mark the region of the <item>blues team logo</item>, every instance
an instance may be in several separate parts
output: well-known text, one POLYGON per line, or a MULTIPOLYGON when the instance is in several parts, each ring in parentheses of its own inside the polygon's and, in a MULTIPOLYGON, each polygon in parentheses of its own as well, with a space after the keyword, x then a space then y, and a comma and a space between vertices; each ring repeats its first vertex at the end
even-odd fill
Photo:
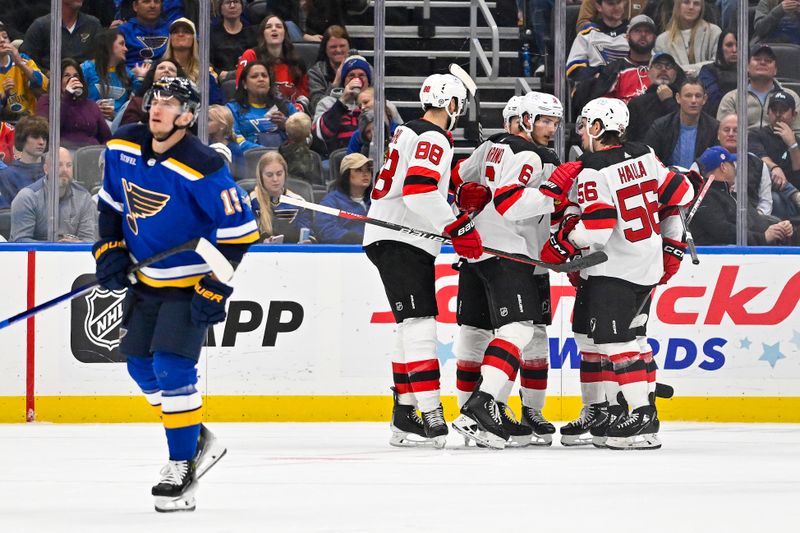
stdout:
MULTIPOLYGON (((110 291, 97 287, 86 295, 72 300, 71 305, 71 319, 70 346, 74 357, 84 363, 94 363, 123 362, 124 358, 119 351, 120 337, 120 328, 123 317, 123 301, 125 297, 125 291, 110 291)), ((73 284, 73 288, 92 282, 95 276, 91 274, 85 274, 78 277, 73 284)))
POLYGON ((129 227, 134 234, 138 236, 138 226, 137 219, 143 219, 157 215, 166 205, 170 198, 168 195, 149 190, 130 182, 123 178, 121 181, 123 186, 127 208, 126 219, 129 227))

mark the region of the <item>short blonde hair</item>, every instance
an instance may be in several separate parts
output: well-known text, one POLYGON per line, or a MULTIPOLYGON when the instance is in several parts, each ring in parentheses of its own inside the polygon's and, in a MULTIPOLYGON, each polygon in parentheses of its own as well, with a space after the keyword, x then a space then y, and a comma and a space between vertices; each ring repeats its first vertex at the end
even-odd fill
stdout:
POLYGON ((310 116, 302 112, 296 112, 288 118, 285 124, 285 130, 289 140, 295 143, 303 142, 310 135, 311 129, 311 120, 310 116))

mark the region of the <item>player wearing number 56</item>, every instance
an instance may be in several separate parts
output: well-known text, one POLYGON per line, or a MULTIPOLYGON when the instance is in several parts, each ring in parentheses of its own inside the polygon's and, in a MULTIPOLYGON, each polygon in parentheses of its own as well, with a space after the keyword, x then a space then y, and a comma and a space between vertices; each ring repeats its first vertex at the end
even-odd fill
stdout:
POLYGON ((131 264, 201 236, 215 245, 231 264, 238 265, 249 246, 258 239, 258 228, 245 193, 236 186, 222 158, 187 131, 197 120, 200 96, 195 85, 186 78, 167 77, 155 82, 142 101, 149 118, 148 124, 122 127, 107 145, 103 186, 99 193, 99 240, 94 247, 98 282, 108 290, 128 289, 124 305, 120 350, 127 358, 127 370, 164 423, 170 458, 152 492, 157 511, 193 510, 197 479, 226 452, 202 423, 202 398, 198 390, 196 365, 209 326, 225 319, 225 303, 233 290, 228 279, 217 279, 200 256, 192 252, 178 253, 137 271, 133 280, 127 274, 131 264))

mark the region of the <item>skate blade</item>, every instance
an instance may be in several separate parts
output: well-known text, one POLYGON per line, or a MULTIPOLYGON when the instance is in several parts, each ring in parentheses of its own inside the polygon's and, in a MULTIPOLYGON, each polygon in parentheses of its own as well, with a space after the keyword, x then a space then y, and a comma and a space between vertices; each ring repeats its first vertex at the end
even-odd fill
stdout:
POLYGON ((196 508, 196 500, 194 495, 198 487, 196 480, 186 489, 182 495, 175 497, 155 496, 155 502, 154 507, 156 511, 161 513, 180 512, 193 512, 196 508))
POLYGON ((436 439, 427 439, 418 435, 394 429, 393 430, 389 443, 391 446, 403 448, 415 448, 419 447, 428 448, 443 448, 446 441, 446 436, 437 437, 437 439, 442 439, 443 441, 440 446, 437 446, 436 439))
POLYGON ((608 437, 606 443, 606 447, 613 450, 641 450, 660 449, 662 445, 660 440, 656 434, 644 434, 631 437, 608 437))
POLYGON ((531 446, 548 447, 552 445, 553 438, 551 434, 542 434, 532 433, 532 439, 530 443, 531 446))
POLYGON ((475 441, 477 447, 482 447, 500 450, 505 449, 507 442, 493 434, 479 429, 476 423, 472 423, 463 426, 454 422, 452 425, 453 429, 459 433, 467 440, 475 441))
POLYGON ((607 448, 607 444, 606 444, 608 437, 602 436, 593 436, 592 439, 592 445, 597 448, 603 449, 607 448))
POLYGON ((506 447, 513 448, 519 448, 526 447, 531 444, 532 435, 520 435, 518 436, 511 436, 506 443, 506 447))
POLYGON ((561 435, 561 443, 563 446, 570 447, 587 446, 592 444, 592 437, 585 434, 581 435, 561 435))
POLYGON ((227 454, 227 449, 214 441, 213 443, 209 443, 210 445, 201 457, 199 457, 195 467, 196 469, 196 479, 199 479, 221 460, 227 454))

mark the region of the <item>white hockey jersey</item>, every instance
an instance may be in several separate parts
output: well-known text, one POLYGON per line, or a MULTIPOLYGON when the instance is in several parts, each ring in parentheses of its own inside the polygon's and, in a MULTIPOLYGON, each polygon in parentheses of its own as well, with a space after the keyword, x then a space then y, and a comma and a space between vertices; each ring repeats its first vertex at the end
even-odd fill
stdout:
POLYGON ((584 166, 570 194, 576 200, 581 212, 581 220, 569 236, 571 242, 580 248, 588 247, 590 251, 604 250, 608 256, 608 261, 581 271, 583 276, 605 276, 623 279, 641 285, 655 285, 663 275, 662 244, 659 211, 666 207, 685 206, 693 199, 693 189, 687 178, 666 169, 649 146, 637 143, 626 143, 622 146, 580 156, 584 166))
MULTIPOLYGON (((540 185, 560 163, 555 153, 545 147, 541 147, 518 136, 506 133, 495 135, 476 149, 471 156, 458 165, 458 174, 463 181, 476 181, 488 186, 492 194, 492 200, 474 219, 484 245, 511 253, 522 254, 531 258, 537 258, 544 243, 549 237, 550 219, 554 204, 552 199, 538 191, 540 185)), ((479 261, 493 256, 484 254, 479 261)))
MULTIPOLYGON (((445 227, 456 220, 453 210, 447 202, 453 147, 452 139, 447 132, 429 121, 420 119, 411 121, 397 128, 390 142, 385 163, 377 177, 372 193, 372 202, 367 216, 374 218, 434 233, 443 233, 445 227)), ((417 247, 435 256, 440 252, 441 243, 372 225, 366 225, 363 246, 382 240, 401 241, 417 247)))

